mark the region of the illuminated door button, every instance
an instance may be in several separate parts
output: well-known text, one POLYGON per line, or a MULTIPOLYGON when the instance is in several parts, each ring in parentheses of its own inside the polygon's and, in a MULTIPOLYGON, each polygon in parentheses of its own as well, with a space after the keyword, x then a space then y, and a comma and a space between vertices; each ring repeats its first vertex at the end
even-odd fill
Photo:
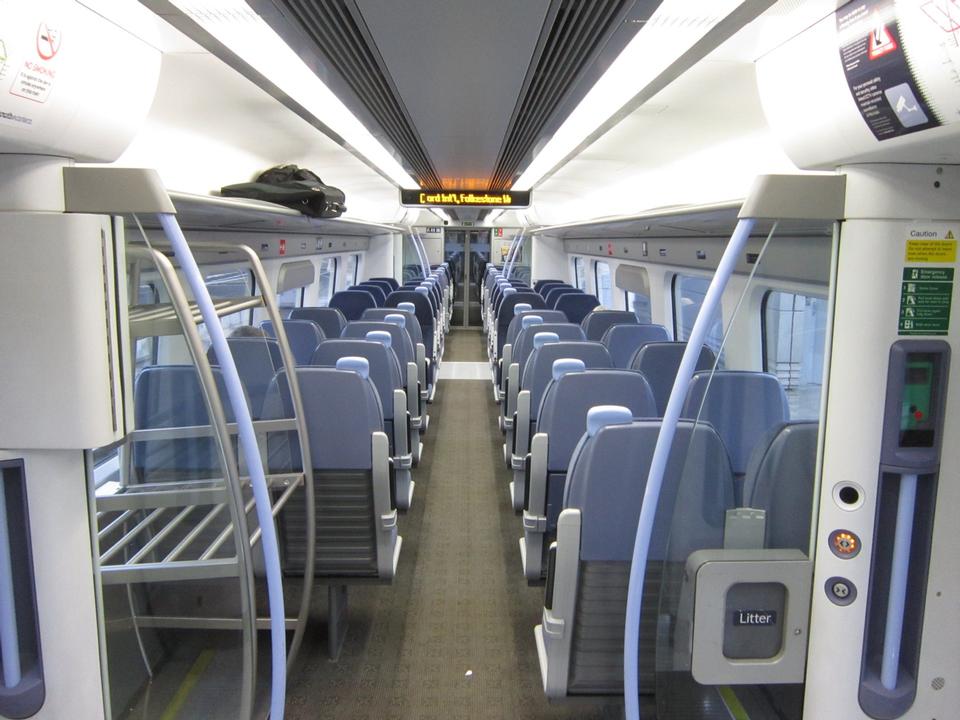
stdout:
POLYGON ((848 559, 854 557, 859 553, 861 546, 859 537, 853 532, 846 530, 835 530, 829 537, 830 550, 837 556, 844 559, 848 559))

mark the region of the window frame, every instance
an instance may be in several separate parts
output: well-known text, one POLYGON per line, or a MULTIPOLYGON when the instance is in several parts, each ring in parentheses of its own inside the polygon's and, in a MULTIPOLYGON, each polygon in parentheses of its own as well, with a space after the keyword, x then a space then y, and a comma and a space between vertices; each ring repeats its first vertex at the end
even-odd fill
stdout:
POLYGON ((574 287, 578 289, 584 290, 586 285, 586 259, 582 256, 573 256, 572 261, 573 271, 574 287), (581 277, 583 282, 581 284, 581 277))
POLYGON ((339 256, 321 256, 321 267, 317 277, 318 291, 317 301, 318 306, 325 307, 329 306, 330 299, 337 291, 337 283, 339 267, 339 256), (319 293, 322 289, 322 279, 325 268, 332 261, 332 271, 330 274, 330 282, 328 286, 328 294, 325 298, 319 293))
POLYGON ((594 287, 595 295, 601 306, 607 309, 612 309, 613 299, 613 271, 608 261, 604 260, 593 260, 594 287), (609 294, 608 302, 605 302, 601 294, 600 278, 599 271, 601 264, 605 267, 609 283, 607 290, 609 294))
MULTIPOLYGON (((684 279, 691 279, 706 280, 708 289, 713 277, 700 274, 687 274, 680 272, 673 272, 670 284, 670 292, 672 311, 673 337, 677 342, 685 342, 690 338, 681 335, 682 321, 680 316, 681 308, 678 295, 678 285, 684 279)), ((718 369, 724 368, 724 361, 719 346, 714 348, 710 341, 710 334, 708 330, 704 343, 719 356, 718 369)), ((721 342, 725 330, 723 316, 722 304, 716 321, 719 325, 721 342)), ((696 315, 699 316, 699 308, 696 315)))

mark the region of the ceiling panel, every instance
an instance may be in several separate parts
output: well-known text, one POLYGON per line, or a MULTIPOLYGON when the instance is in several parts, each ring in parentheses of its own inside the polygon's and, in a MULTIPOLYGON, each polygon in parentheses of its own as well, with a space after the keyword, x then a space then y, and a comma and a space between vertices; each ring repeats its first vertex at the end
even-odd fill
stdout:
POLYGON ((437 172, 447 186, 469 184, 475 178, 478 187, 485 187, 491 175, 550 6, 550 0, 486 0, 422 0, 414 4, 392 0, 356 0, 365 22, 437 172))

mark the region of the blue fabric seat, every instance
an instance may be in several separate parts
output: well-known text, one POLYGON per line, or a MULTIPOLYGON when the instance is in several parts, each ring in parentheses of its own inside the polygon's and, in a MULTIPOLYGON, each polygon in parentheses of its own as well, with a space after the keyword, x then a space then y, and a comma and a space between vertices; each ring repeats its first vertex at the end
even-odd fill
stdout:
POLYGON ((742 487, 750 457, 757 445, 771 429, 789 420, 789 408, 786 395, 778 379, 773 374, 742 371, 718 371, 712 374, 707 371, 695 373, 691 381, 681 414, 684 418, 695 419, 699 416, 701 420, 710 422, 717 431, 728 451, 737 489, 737 502, 742 500, 742 487))
POLYGON ((501 357, 503 346, 506 341, 507 331, 514 314, 514 307, 519 304, 527 304, 534 310, 544 308, 544 303, 540 296, 532 292, 518 292, 503 298, 496 316, 496 329, 497 341, 495 358, 501 357))
MULTIPOLYGON (((232 337, 227 339, 240 379, 244 387, 249 404, 249 408, 252 419, 256 420, 260 418, 266 392, 276 372, 284 366, 277 339, 265 337, 232 337)), ((212 366, 217 366, 217 359, 212 345, 208 350, 207 357, 212 366)))
POLYGON ((364 310, 368 308, 377 307, 376 301, 372 293, 365 290, 344 290, 334 294, 330 299, 329 306, 340 310, 347 321, 360 319, 364 310))
POLYGON ((391 277, 374 277, 369 279, 372 281, 376 281, 384 283, 390 286, 391 290, 396 290, 400 288, 400 284, 395 278, 391 277))
POLYGON ((363 290, 371 293, 374 297, 377 307, 381 307, 388 293, 377 283, 368 283, 364 282, 348 287, 347 290, 363 290))
MULTIPOLYGON (((314 482, 316 522, 315 571, 318 577, 340 581, 369 576, 390 579, 395 575, 401 540, 397 532, 397 514, 390 501, 389 454, 380 404, 376 390, 360 365, 355 370, 303 366, 297 369, 297 378, 303 402, 313 468, 308 475, 314 482)), ((293 574, 302 573, 305 560, 303 495, 297 492, 281 512, 279 527, 285 572, 293 574)), ((268 461, 273 471, 298 470, 299 447, 295 436, 274 431, 268 438, 268 461)), ((264 408, 265 419, 290 418, 292 411, 285 370, 277 374, 268 392, 264 408)))
POLYGON ((564 312, 567 316, 569 322, 580 324, 592 311, 600 305, 599 301, 594 295, 583 293, 575 293, 558 296, 554 309, 564 312))
POLYGON ((536 292, 541 293, 541 289, 546 285, 558 283, 563 283, 564 281, 557 279, 541 279, 533 282, 533 287, 536 292))
POLYGON ((811 520, 816 473, 816 462, 819 425, 815 422, 792 422, 776 425, 757 445, 749 461, 743 490, 745 506, 766 511, 764 547, 780 549, 793 548, 807 554, 810 548, 811 520))
POLYGON ((580 326, 563 321, 537 324, 533 327, 521 330, 511 348, 509 365, 503 368, 504 377, 502 382, 503 402, 500 415, 505 419, 500 424, 505 427, 512 426, 512 417, 516 410, 517 398, 521 388, 521 381, 526 364, 534 349, 536 335, 540 333, 553 333, 558 341, 584 341, 584 335, 580 326))
MULTIPOLYGON (((534 628, 546 696, 553 698, 584 694, 622 694, 623 684, 623 633, 629 572, 645 485, 661 424, 660 420, 632 420, 628 409, 601 405, 588 413, 587 430, 574 452, 568 470, 563 510, 558 521, 556 542, 552 547, 542 624, 534 628)), ((678 585, 687 556, 696 549, 722 548, 725 512, 733 506, 732 478, 722 442, 710 425, 680 421, 669 458, 656 514, 644 585, 646 597, 654 597, 678 585)), ((641 620, 641 692, 652 692, 657 628, 662 626, 657 602, 644 602, 641 620)))
MULTIPOLYGON (((284 319, 283 325, 291 351, 297 364, 302 365, 308 364, 316 347, 325 339, 324 333, 316 323, 311 320, 301 319, 284 319)), ((262 321, 260 325, 268 337, 275 338, 276 336, 272 321, 262 321)))
POLYGON ((553 376, 554 361, 562 359, 582 360, 585 369, 613 369, 612 361, 605 347, 596 342, 572 341, 561 341, 547 344, 533 350, 526 362, 521 375, 515 411, 507 429, 504 456, 507 466, 516 471, 524 469, 526 456, 529 451, 535 421, 539 413, 544 393, 553 376))
POLYGON ((290 313, 290 319, 314 321, 321 329, 325 338, 334 338, 339 337, 347 321, 343 314, 339 309, 328 307, 301 307, 292 309, 290 313))
POLYGON ((581 289, 569 286, 558 286, 549 289, 544 298, 547 308, 552 309, 556 309, 556 304, 560 297, 569 294, 581 294, 585 291, 581 289))
POLYGON ((535 290, 545 298, 552 289, 561 287, 566 288, 574 287, 567 282, 558 280, 556 281, 548 281, 535 290))
MULTIPOLYGON (((192 365, 159 365, 145 367, 137 376, 134 391, 134 425, 139 429, 209 426, 210 421, 197 369, 192 365)), ((193 438, 143 441, 133 443, 133 472, 140 482, 218 478, 224 475, 216 440, 211 436, 193 438)), ((221 399, 228 397, 219 368, 212 368, 221 399)), ((234 422, 230 402, 224 402, 224 411, 227 422, 234 422)))
POLYGON ((357 340, 340 338, 325 341, 317 347, 311 362, 312 366, 335 367, 343 358, 364 358, 368 365, 368 376, 376 388, 383 413, 384 429, 390 441, 390 448, 394 471, 395 503, 401 509, 408 509, 413 489, 410 470, 412 463, 410 430, 404 379, 397 357, 390 346, 367 339, 357 340))
MULTIPOLYGON (((663 416, 683 354, 686 348, 686 342, 651 342, 641 346, 630 362, 630 368, 641 371, 649 382, 657 403, 657 416, 663 416)), ((695 367, 696 371, 712 369, 715 361, 715 354, 704 344, 695 367)))
POLYGON ((608 349, 616 367, 621 368, 629 368, 631 361, 639 348, 649 342, 669 342, 670 338, 666 329, 662 325, 648 324, 630 324, 626 325, 614 325, 608 328, 600 340, 608 349))
POLYGON ((630 311, 606 310, 596 310, 586 315, 581 323, 588 340, 601 341, 606 331, 614 325, 638 325, 639 321, 636 315, 630 311))
POLYGON ((395 289, 393 285, 385 280, 370 279, 361 283, 361 286, 368 286, 373 285, 378 287, 383 291, 384 299, 395 289))
POLYGON ((554 376, 545 393, 537 420, 528 462, 529 480, 522 474, 515 473, 512 490, 515 509, 523 509, 524 536, 521 542, 523 570, 529 581, 539 580, 545 573, 546 550, 555 537, 556 525, 562 505, 568 468, 574 451, 584 433, 588 413, 593 407, 603 405, 619 405, 627 408, 632 418, 655 418, 656 408, 652 392, 645 378, 637 371, 614 369, 563 371, 562 361, 554 361, 554 376))

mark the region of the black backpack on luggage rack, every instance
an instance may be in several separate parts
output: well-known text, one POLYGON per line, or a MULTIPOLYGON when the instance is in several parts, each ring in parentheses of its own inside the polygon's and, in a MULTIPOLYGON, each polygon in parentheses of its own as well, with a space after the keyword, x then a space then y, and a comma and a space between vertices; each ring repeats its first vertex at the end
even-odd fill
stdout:
POLYGON ((228 197, 242 197, 272 202, 290 207, 312 217, 325 218, 337 218, 346 210, 344 192, 338 188, 324 184, 318 176, 310 171, 291 164, 274 167, 260 174, 254 182, 242 183, 221 187, 221 195, 228 197))

